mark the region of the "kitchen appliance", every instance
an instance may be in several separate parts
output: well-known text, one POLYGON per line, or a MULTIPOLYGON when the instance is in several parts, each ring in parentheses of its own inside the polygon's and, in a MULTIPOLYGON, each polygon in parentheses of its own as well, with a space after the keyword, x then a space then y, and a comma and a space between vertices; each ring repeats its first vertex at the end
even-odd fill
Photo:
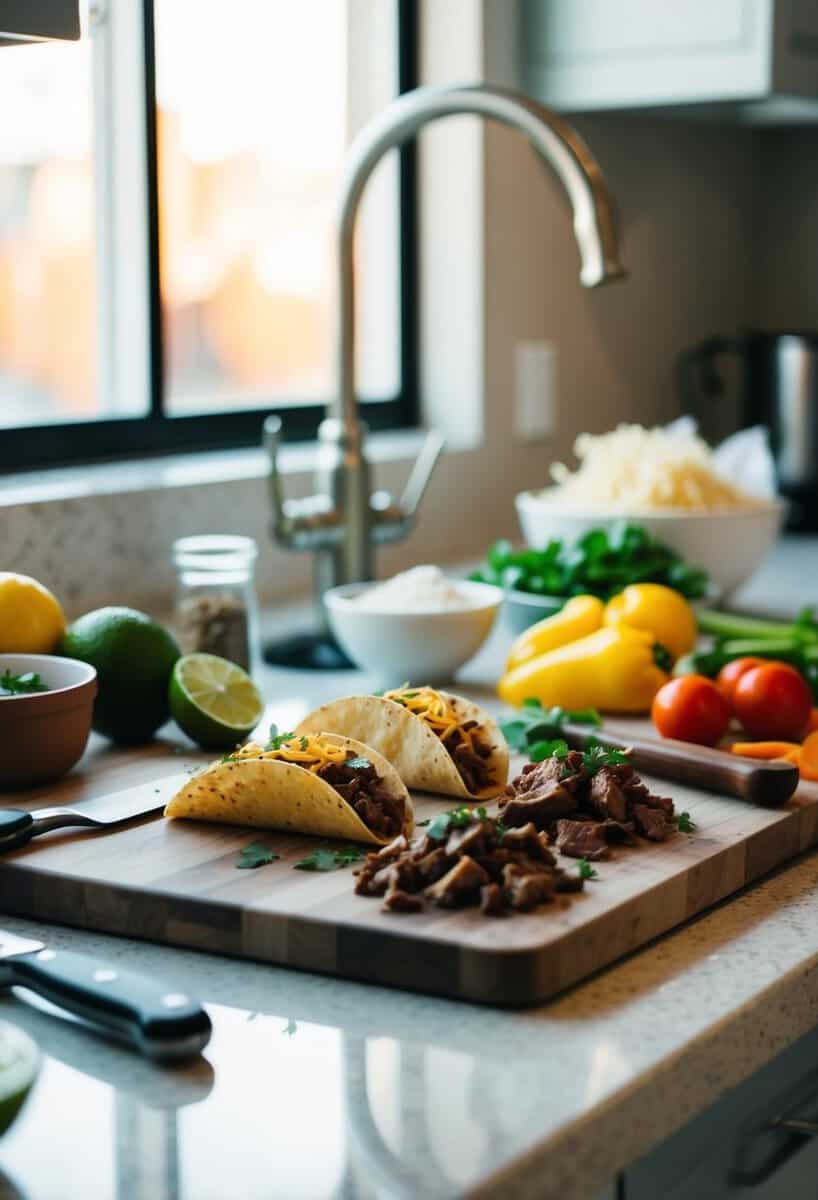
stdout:
POLYGON ((285 500, 278 465, 282 420, 271 416, 264 424, 264 442, 269 456, 273 538, 284 548, 316 552, 316 583, 319 632, 266 646, 267 661, 290 666, 337 669, 351 666, 328 633, 322 597, 329 588, 374 578, 374 544, 400 540, 411 531, 417 509, 444 442, 439 432, 430 431, 400 502, 384 492, 370 493, 370 465, 365 451, 366 425, 360 420, 355 384, 355 284, 354 239, 359 206, 369 178, 385 153, 409 140, 429 121, 465 113, 493 119, 525 133, 542 162, 553 168, 567 192, 573 211, 573 225, 581 260, 580 282, 590 288, 624 277, 610 193, 599 166, 578 134, 562 119, 528 98, 505 89, 479 84, 419 88, 403 94, 361 130, 348 151, 342 177, 338 212, 337 385, 318 433, 319 446, 315 494, 306 498, 285 500))
POLYGON ((128 1042, 145 1055, 158 1061, 178 1060, 198 1055, 209 1041, 211 1030, 210 1019, 197 1001, 169 986, 76 952, 45 948, 44 943, 0 930, 0 986, 20 986, 31 990, 107 1032, 128 1042))
POLYGON ((818 332, 773 332, 749 331, 733 336, 715 336, 682 353, 678 361, 678 388, 684 408, 696 416, 707 431, 709 410, 726 395, 727 388, 719 362, 731 355, 739 360, 739 427, 761 424, 769 427, 780 493, 789 501, 788 528, 800 531, 818 531, 818 332))

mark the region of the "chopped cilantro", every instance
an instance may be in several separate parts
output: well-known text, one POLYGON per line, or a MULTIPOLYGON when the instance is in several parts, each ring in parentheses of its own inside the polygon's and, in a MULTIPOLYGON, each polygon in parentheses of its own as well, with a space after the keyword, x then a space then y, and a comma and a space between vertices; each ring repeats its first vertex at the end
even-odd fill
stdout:
POLYGON ((587 743, 586 748, 583 752, 583 763, 589 775, 593 776, 602 766, 612 766, 624 764, 629 762, 629 756, 626 751, 614 748, 607 748, 599 743, 596 738, 590 737, 587 743))
POLYGON ((238 757, 236 753, 231 752, 222 756, 221 763, 234 762, 238 761, 238 757))
POLYGON ((322 847, 317 849, 298 862, 294 864, 294 869, 306 871, 313 871, 326 872, 351 865, 361 860, 364 856, 364 851, 357 847, 349 846, 336 849, 322 847))
POLYGON ((255 842, 243 848, 240 852, 236 867, 240 869, 255 869, 273 862, 279 859, 280 855, 261 843, 255 842))
POLYGON ((540 740, 531 745, 528 751, 528 757, 533 762, 541 762, 548 758, 552 757, 563 760, 569 753, 569 747, 565 739, 555 739, 553 740, 540 740))
POLYGON ((272 725, 270 729, 269 739, 265 747, 266 751, 280 750, 284 744, 294 739, 295 735, 293 731, 289 731, 278 734, 276 725, 272 725))
POLYGON ((45 692, 49 690, 39 674, 34 672, 27 672, 20 674, 14 674, 6 669, 0 677, 0 695, 9 695, 28 694, 45 692))
POLYGON ((677 828, 679 832, 691 833, 695 831, 697 827, 696 823, 692 819, 688 811, 683 811, 677 815, 677 828))
POLYGON ((472 809, 466 806, 461 806, 448 812, 440 814, 430 821, 428 829, 428 836, 439 841, 444 840, 451 829, 467 827, 473 820, 481 821, 487 819, 487 810, 482 806, 472 809))
POLYGON ((598 873, 594 867, 585 858, 581 858, 578 862, 578 872, 581 879, 586 880, 592 880, 598 878, 598 873))

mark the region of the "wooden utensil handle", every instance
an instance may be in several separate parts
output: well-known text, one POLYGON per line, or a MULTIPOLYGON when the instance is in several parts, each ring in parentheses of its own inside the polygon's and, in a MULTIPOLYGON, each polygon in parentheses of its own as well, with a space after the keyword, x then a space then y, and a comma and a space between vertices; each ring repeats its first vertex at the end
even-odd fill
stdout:
POLYGON ((648 773, 692 787, 699 787, 725 795, 734 796, 753 804, 765 807, 777 807, 785 803, 793 794, 799 782, 798 768, 793 764, 777 761, 756 761, 741 758, 724 751, 671 739, 654 739, 621 735, 578 725, 567 725, 564 730, 567 739, 574 747, 584 747, 590 737, 595 737, 602 745, 613 748, 631 747, 634 765, 648 773))

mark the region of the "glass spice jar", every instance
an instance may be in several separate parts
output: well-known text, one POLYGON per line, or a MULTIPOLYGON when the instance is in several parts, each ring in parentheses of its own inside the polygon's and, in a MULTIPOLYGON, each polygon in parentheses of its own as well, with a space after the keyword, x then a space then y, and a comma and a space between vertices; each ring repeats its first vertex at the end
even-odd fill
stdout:
POLYGON ((180 645, 183 653, 205 652, 224 657, 250 672, 257 643, 257 612, 254 575, 258 547, 252 538, 227 535, 199 535, 177 539, 173 545, 173 561, 177 571, 176 614, 180 645))

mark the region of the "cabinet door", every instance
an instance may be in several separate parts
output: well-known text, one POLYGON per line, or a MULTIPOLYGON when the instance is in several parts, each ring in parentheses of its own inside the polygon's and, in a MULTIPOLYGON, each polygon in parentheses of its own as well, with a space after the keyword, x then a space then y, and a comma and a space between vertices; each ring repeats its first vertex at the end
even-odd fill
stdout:
POLYGON ((813 1200, 818 1194, 818 1068, 804 1071, 804 1065, 818 1063, 818 1033, 814 1031, 628 1170, 624 1177, 624 1200, 766 1200, 813 1200))
POLYGON ((524 0, 524 19, 526 55, 525 73, 527 88, 541 101, 557 108, 579 111, 598 109, 654 107, 699 102, 762 99, 771 87, 775 0, 576 0, 524 0))

